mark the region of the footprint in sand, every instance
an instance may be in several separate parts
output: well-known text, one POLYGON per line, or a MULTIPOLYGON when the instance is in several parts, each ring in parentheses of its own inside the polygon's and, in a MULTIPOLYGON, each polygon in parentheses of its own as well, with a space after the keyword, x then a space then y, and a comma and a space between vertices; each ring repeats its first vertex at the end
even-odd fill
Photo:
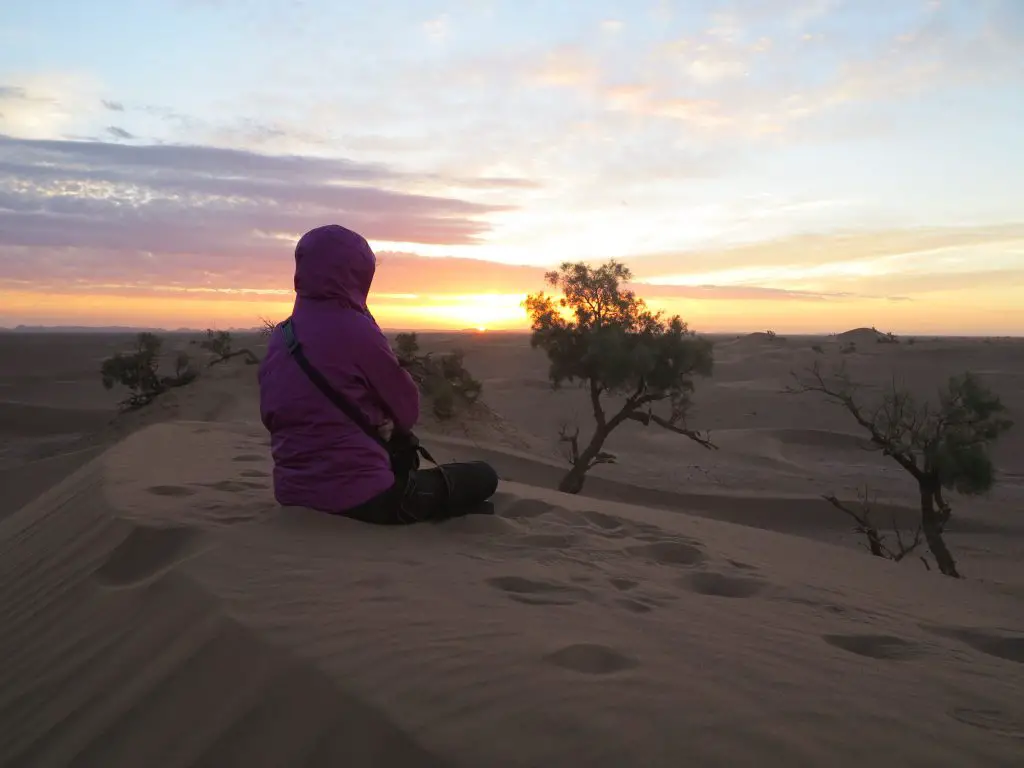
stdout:
POLYGON ((726 562, 732 566, 738 569, 743 570, 757 570, 755 566, 739 561, 731 559, 727 559, 726 562))
POLYGON ((672 565, 695 566, 705 561, 706 557, 700 547, 686 542, 668 540, 627 547, 623 549, 625 553, 634 557, 663 565, 672 565))
POLYGON ((506 594, 512 600, 526 604, 535 605, 573 605, 590 596, 586 590, 563 585, 555 582, 535 580, 516 576, 499 576, 487 579, 486 583, 492 587, 506 594))
POLYGON ((621 607, 630 612, 636 614, 646 614, 665 606, 664 602, 647 597, 638 596, 620 598, 617 602, 621 607))
POLYGON ((240 525, 252 522, 259 519, 259 515, 253 514, 243 514, 241 515, 225 515, 216 518, 212 521, 221 526, 229 526, 240 525))
POLYGON ((592 675, 606 675, 632 668, 637 666, 637 660, 605 645, 585 643, 566 646, 544 657, 545 661, 556 666, 575 672, 592 675))
POLYGON ((679 583, 683 587, 700 595, 730 598, 745 598, 753 596, 763 590, 765 586, 763 582, 750 578, 733 576, 714 572, 697 572, 686 577, 679 583))
POLYGON ((638 582, 627 578, 615 577, 609 579, 609 583, 615 588, 620 591, 628 591, 638 586, 638 582))
MULTIPOLYGON (((631 522, 627 524, 631 535, 639 541, 654 543, 669 541, 676 541, 679 537, 655 525, 641 522, 631 522)), ((690 539, 685 539, 698 546, 701 543, 690 539)))
POLYGON ((522 545, 534 549, 570 549, 576 542, 579 537, 569 534, 527 534, 516 539, 516 544, 522 545))
POLYGON ((777 599, 793 604, 806 606, 831 613, 845 616, 860 613, 856 609, 830 602, 799 596, 787 596, 783 595, 777 599))
POLYGON ((155 495, 170 497, 182 497, 194 495, 196 491, 185 486, 167 485, 158 485, 147 488, 147 491, 155 495))
POLYGON ((154 579, 190 557, 198 551, 200 532, 188 527, 158 528, 138 526, 111 553, 104 564, 97 569, 95 576, 99 583, 112 588, 123 588, 139 586, 154 579))
POLYGON ((611 515, 596 511, 584 511, 582 514, 583 519, 595 526, 606 531, 617 531, 623 529, 624 525, 622 520, 611 515))
POLYGON ((266 457, 264 455, 256 454, 242 454, 235 456, 232 460, 236 462, 247 462, 264 461, 266 457))
POLYGON ((828 644, 854 654, 870 658, 882 660, 906 660, 920 658, 923 654, 921 647, 917 644, 896 636, 867 634, 826 634, 821 637, 828 644))
POLYGON ((528 519, 537 517, 555 511, 557 507, 549 503, 540 500, 530 499, 518 499, 505 507, 500 516, 512 519, 528 519))
POLYGON ((1024 635, 1012 634, 995 630, 964 627, 922 625, 922 629, 939 636, 957 640, 967 645, 976 651, 993 657, 1018 663, 1024 664, 1024 635))
POLYGON ((584 525, 594 534, 603 538, 618 539, 635 535, 641 531, 636 525, 625 521, 612 515, 597 511, 586 511, 578 513, 584 525))
POLYGON ((214 483, 206 483, 201 485, 225 492, 238 493, 248 490, 266 489, 269 487, 264 483, 260 483, 247 481, 227 480, 214 483))
POLYGON ((988 708, 960 707, 953 707, 948 713, 951 718, 959 722, 999 735, 1016 739, 1024 739, 1024 722, 1015 720, 998 709, 988 708))

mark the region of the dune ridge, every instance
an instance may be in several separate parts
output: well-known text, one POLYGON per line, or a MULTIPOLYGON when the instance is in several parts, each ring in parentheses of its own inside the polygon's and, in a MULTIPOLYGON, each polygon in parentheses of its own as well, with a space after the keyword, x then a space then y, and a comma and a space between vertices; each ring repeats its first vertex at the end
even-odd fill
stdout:
POLYGON ((193 422, 157 424, 133 434, 0 523, 0 723, 0 765, 290 765, 611 766, 744 765, 861 765, 871 760, 909 766, 1014 765, 1024 742, 1024 632, 1005 624, 1020 602, 970 582, 957 583, 830 545, 671 511, 566 495, 505 481, 490 515, 401 530, 379 529, 305 510, 277 507, 268 493, 270 464, 265 434, 256 424, 193 422))

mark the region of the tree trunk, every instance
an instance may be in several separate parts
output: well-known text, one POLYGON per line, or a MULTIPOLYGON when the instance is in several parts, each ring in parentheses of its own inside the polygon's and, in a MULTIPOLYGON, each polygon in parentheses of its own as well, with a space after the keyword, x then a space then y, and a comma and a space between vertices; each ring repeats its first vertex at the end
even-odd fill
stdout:
POLYGON ((920 483, 920 493, 922 517, 922 529, 929 548, 935 559, 940 572, 948 577, 960 578, 954 558, 945 543, 942 534, 943 526, 942 515, 935 509, 934 500, 934 489, 930 484, 920 483))
POLYGON ((569 472, 563 477, 558 486, 558 490, 565 493, 578 494, 583 488, 587 471, 591 468, 594 459, 600 452, 609 432, 601 430, 596 430, 589 444, 577 458, 569 472))
POLYGON ((586 467, 578 461, 562 479, 558 486, 558 490, 565 493, 577 494, 582 490, 585 479, 586 467))
POLYGON ((884 558, 886 557, 882 544, 881 536, 875 528, 868 526, 864 526, 864 532, 868 540, 870 553, 874 556, 884 558))

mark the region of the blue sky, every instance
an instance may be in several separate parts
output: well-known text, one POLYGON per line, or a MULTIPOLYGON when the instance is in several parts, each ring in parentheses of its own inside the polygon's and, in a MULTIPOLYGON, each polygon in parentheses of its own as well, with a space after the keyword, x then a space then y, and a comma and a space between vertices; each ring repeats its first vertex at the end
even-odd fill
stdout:
MULTIPOLYGON (((32 269, 58 285, 153 285, 262 289, 288 285, 288 242, 312 222, 333 220, 364 228, 377 250, 405 260, 446 257, 541 267, 566 259, 625 258, 641 279, 662 285, 734 286, 919 301, 918 307, 937 306, 953 285, 977 285, 969 301, 990 307, 1024 293, 1024 6, 1017 0, 815 0, 595 2, 402 1, 150 0, 138 2, 43 0, 0 10, 0 289, 24 290, 32 269), (302 162, 282 171, 280 155, 302 162)), ((1024 313, 999 328, 1024 332, 1024 313)))

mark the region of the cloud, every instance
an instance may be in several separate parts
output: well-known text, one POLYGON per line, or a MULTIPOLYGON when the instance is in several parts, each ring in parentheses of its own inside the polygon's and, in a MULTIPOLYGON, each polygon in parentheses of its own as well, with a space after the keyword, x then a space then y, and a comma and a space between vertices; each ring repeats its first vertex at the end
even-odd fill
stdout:
POLYGON ((704 300, 757 301, 827 301, 860 298, 874 298, 848 292, 828 291, 812 291, 766 287, 754 285, 675 285, 637 282, 628 286, 644 299, 681 299, 704 300))
POLYGON ((0 161, 11 158, 4 166, 8 173, 22 173, 30 177, 48 177, 84 174, 89 178, 102 177, 117 181, 144 180, 152 184, 174 184, 174 179, 188 178, 190 186, 208 184, 221 189, 219 180, 230 179, 241 185, 248 183, 302 183, 320 185, 334 185, 340 182, 361 183, 430 183, 455 186, 502 189, 530 188, 537 184, 529 179, 494 177, 463 178, 401 172, 381 163, 357 162, 342 158, 325 158, 297 155, 274 155, 220 147, 179 144, 125 145, 93 141, 45 140, 18 139, 0 134, 0 161))
MULTIPOLYGON (((0 288, 30 290, 49 293, 84 292, 111 295, 202 295, 221 292, 243 300, 287 299, 291 295, 293 242, 290 238, 250 242, 243 237, 231 242, 220 242, 216 251, 178 251, 171 258, 165 253, 134 248, 117 249, 61 246, 0 248, 0 288)), ((382 301, 404 296, 408 298, 477 295, 521 295, 550 290, 544 280, 545 268, 455 257, 426 257, 411 253, 379 251, 373 291, 382 301)), ((628 286, 643 298, 662 304, 680 300, 767 301, 772 302, 842 301, 863 296, 852 291, 817 291, 746 285, 667 285, 636 280, 628 286)))
POLYGON ((444 40, 448 36, 450 29, 450 24, 447 15, 442 15, 438 17, 424 22, 422 26, 427 37, 436 42, 444 40))
POLYGON ((732 10, 710 12, 705 28, 654 47, 648 54, 623 61, 618 53, 606 55, 586 48, 564 48, 551 54, 531 75, 532 83, 576 90, 583 104, 599 103, 605 110, 682 123, 706 141, 777 136, 822 115, 838 114, 848 107, 895 102, 907 97, 965 84, 1024 81, 1024 59, 1018 55, 1024 40, 1024 17, 1012 3, 991 2, 979 7, 977 18, 965 24, 950 7, 893 17, 883 0, 869 0, 857 5, 832 0, 772 1, 761 4, 733 4, 732 10), (877 14, 889 22, 865 34, 861 14, 877 14), (633 85, 625 86, 621 78, 629 76, 633 85))
POLYGON ((401 191, 401 185, 419 183, 423 180, 382 165, 307 157, 263 155, 245 151, 193 146, 115 144, 92 141, 29 140, 0 137, 0 246, 145 252, 164 257, 177 253, 242 258, 247 251, 262 251, 277 236, 290 237, 328 221, 339 221, 376 240, 445 245, 471 244, 490 229, 486 215, 511 209, 507 205, 401 191))
POLYGON ((120 102, 104 99, 100 101, 103 107, 110 111, 123 112, 125 108, 123 104, 120 102))
POLYGON ((83 116, 100 109, 99 89, 95 79, 79 74, 34 74, 30 76, 10 79, 0 85, 0 134, 4 134, 31 138, 43 138, 56 135, 79 122, 83 116))
POLYGON ((642 255, 632 257, 627 260, 634 272, 648 279, 669 275, 704 274, 715 271, 707 265, 721 265, 721 271, 755 268, 777 269, 783 267, 799 270, 833 264, 848 264, 910 254, 929 253, 940 249, 963 248, 1024 241, 1024 223, 1010 223, 1005 225, 982 227, 926 227, 899 230, 810 233, 766 241, 724 247, 642 255))
POLYGON ((133 134, 122 128, 115 126, 109 126, 106 130, 108 134, 120 139, 130 140, 136 138, 133 134))

